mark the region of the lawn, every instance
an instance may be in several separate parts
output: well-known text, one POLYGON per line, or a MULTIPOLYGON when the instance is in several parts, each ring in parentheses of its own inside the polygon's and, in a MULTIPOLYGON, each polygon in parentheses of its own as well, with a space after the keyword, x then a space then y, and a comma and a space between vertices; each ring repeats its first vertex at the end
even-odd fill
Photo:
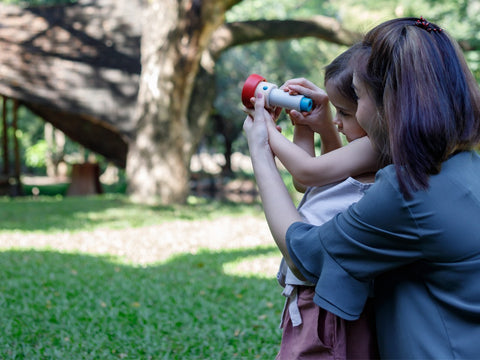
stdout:
POLYGON ((188 205, 163 207, 132 204, 122 195, 105 195, 81 198, 48 197, 12 199, 0 197, 0 324, 0 359, 274 359, 282 335, 277 327, 283 302, 274 274, 279 256, 265 227, 260 205, 245 205, 190 198, 188 205))

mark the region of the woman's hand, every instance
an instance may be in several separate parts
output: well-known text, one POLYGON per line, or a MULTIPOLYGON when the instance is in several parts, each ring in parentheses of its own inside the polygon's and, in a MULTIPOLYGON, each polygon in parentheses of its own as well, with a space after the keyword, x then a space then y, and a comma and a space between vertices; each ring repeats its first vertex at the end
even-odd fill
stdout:
POLYGON ((254 103, 254 111, 247 116, 244 122, 243 128, 246 134, 251 156, 255 156, 255 153, 265 151, 273 155, 269 144, 268 127, 266 126, 275 126, 274 120, 271 113, 266 110, 264 106, 264 99, 263 94, 259 93, 256 98, 252 98, 252 102, 254 103))

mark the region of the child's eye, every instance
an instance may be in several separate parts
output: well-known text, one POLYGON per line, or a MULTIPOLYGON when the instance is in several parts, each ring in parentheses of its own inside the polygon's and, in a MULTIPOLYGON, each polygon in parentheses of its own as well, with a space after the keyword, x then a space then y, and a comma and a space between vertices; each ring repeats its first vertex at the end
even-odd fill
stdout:
POLYGON ((342 110, 339 110, 337 111, 339 115, 343 117, 347 117, 352 116, 351 114, 342 110))

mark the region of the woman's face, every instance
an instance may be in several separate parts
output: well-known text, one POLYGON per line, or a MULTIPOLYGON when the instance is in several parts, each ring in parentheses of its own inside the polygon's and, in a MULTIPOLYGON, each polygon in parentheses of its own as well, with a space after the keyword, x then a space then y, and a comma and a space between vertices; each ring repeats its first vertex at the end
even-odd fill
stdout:
POLYGON ((361 126, 369 135, 375 132, 373 130, 374 120, 377 116, 377 110, 375 102, 368 92, 363 82, 354 74, 353 79, 353 85, 355 92, 357 96, 357 104, 356 117, 358 122, 361 126))
POLYGON ((344 134, 348 142, 350 142, 366 135, 364 130, 359 124, 355 116, 357 109, 357 104, 352 100, 346 98, 339 92, 337 86, 331 81, 326 81, 325 87, 330 101, 336 109, 336 114, 334 120, 334 122, 338 129, 338 131, 344 134))

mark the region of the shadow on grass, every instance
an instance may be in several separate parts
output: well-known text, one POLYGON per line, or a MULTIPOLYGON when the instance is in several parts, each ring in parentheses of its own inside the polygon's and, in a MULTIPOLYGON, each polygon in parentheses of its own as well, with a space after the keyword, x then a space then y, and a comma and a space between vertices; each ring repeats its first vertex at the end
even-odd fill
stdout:
POLYGON ((0 355, 2 359, 216 359, 274 359, 280 340, 278 322, 283 301, 275 279, 268 278, 227 275, 224 270, 226 264, 252 257, 274 255, 278 254, 274 248, 262 247, 221 252, 203 251, 197 254, 185 254, 172 258, 167 262, 146 267, 129 266, 111 257, 99 257, 80 254, 68 254, 51 251, 26 251, 12 250, 0 252, 0 355))
POLYGON ((91 230, 97 227, 119 228, 136 227, 157 224, 171 220, 185 220, 210 219, 220 215, 261 214, 261 208, 259 204, 248 204, 192 198, 191 202, 185 205, 153 206, 131 203, 126 195, 108 195, 81 197, 44 197, 34 198, 30 197, 16 198, 0 197, 0 208, 2 208, 2 217, 0 221, 0 228, 4 231, 40 231, 47 232, 91 230))

